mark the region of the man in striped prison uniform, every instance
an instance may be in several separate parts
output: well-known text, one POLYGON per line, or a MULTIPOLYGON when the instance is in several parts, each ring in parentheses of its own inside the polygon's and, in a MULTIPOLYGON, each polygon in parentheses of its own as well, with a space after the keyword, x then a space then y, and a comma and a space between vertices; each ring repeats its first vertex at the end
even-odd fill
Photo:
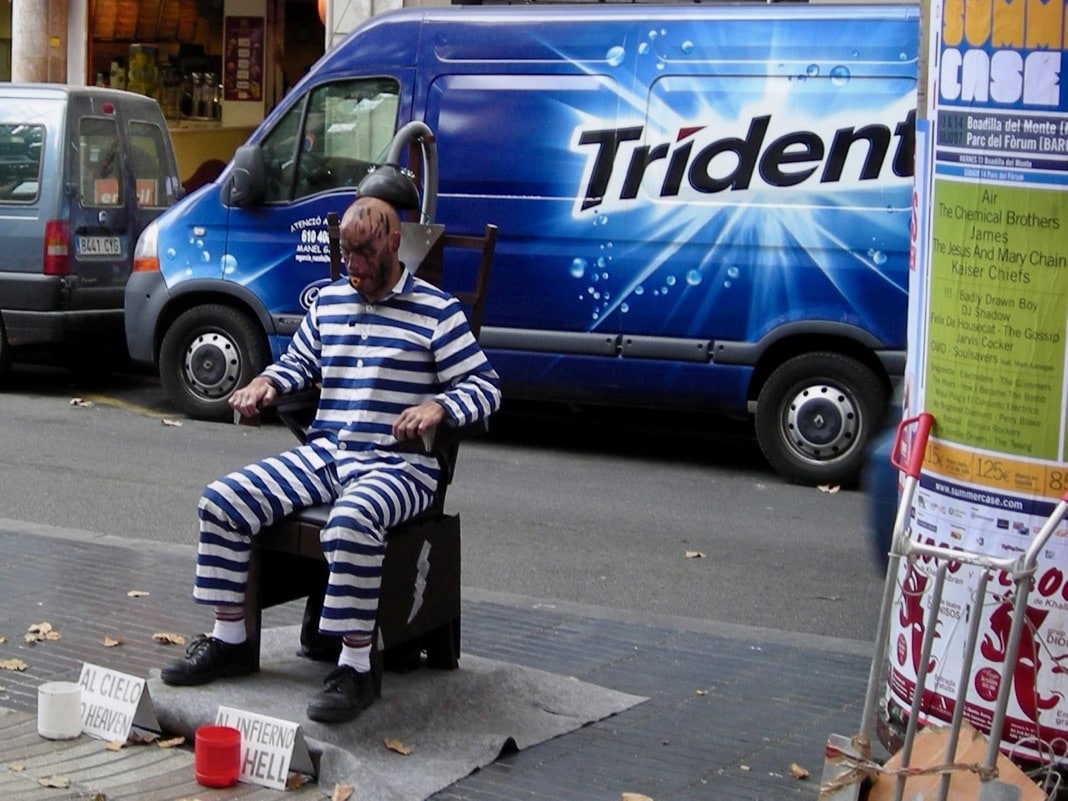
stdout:
POLYGON ((284 355, 231 397, 231 407, 249 416, 278 395, 321 384, 321 398, 305 444, 232 473, 208 485, 199 504, 200 533, 193 599, 215 607, 215 623, 211 635, 191 642, 185 656, 161 670, 164 683, 194 685, 251 672, 252 653, 245 637, 243 610, 251 536, 297 509, 330 501, 333 509, 320 537, 330 571, 319 631, 343 637, 339 661, 307 708, 309 719, 330 722, 350 720, 374 701, 368 656, 378 605, 385 530, 427 509, 434 495, 440 467, 432 454, 399 448, 398 443, 425 435, 436 425, 466 425, 492 414, 500 405, 498 378, 473 336, 459 302, 446 293, 409 273, 398 257, 400 222, 394 207, 379 198, 359 197, 343 215, 339 236, 347 276, 321 290, 284 355))

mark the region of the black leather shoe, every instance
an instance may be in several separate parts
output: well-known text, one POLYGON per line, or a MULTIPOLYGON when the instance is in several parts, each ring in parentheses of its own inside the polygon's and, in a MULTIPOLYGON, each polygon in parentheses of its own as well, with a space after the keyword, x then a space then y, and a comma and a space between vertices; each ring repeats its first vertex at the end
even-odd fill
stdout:
POLYGON ((371 705, 375 699, 373 680, 370 672, 361 673, 348 666, 339 666, 324 678, 324 689, 308 704, 307 713, 310 720, 321 722, 344 722, 352 720, 371 705))
POLYGON ((167 685, 187 686, 202 685, 222 677, 235 677, 247 675, 253 672, 253 657, 249 641, 235 645, 225 643, 213 637, 198 637, 191 642, 187 648, 185 657, 177 660, 161 670, 161 678, 167 685))

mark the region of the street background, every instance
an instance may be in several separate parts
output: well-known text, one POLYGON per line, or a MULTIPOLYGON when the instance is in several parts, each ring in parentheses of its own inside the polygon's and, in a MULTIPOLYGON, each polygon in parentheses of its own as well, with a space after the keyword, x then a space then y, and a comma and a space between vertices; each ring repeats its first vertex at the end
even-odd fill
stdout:
MULTIPOLYGON (((463 444, 447 506, 463 518, 463 586, 537 598, 548 606, 557 601, 863 641, 872 638, 883 582, 867 532, 867 500, 860 490, 827 491, 787 484, 765 465, 747 423, 658 412, 591 409, 576 411, 507 402, 486 437, 463 444)), ((0 391, 0 518, 31 532, 33 524, 188 546, 188 560, 175 555, 174 570, 188 573, 191 587, 196 502, 204 485, 217 476, 296 442, 283 426, 269 423, 260 428, 187 420, 173 411, 156 379, 139 374, 85 380, 57 370, 18 368, 0 391)))

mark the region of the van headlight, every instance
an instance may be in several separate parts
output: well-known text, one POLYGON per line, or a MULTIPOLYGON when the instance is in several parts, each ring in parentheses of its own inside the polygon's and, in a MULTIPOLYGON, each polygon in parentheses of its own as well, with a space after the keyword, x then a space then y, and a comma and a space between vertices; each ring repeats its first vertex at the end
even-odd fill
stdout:
POLYGON ((158 272, 160 268, 158 253, 158 225, 154 220, 141 232, 135 247, 132 268, 132 272, 158 272))

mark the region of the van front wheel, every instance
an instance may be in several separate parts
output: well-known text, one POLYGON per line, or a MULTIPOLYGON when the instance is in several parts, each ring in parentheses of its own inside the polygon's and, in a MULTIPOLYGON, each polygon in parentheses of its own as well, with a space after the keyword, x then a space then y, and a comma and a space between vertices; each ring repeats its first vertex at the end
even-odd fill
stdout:
POLYGON ((864 462, 866 446, 881 424, 887 401, 887 390, 873 371, 859 361, 837 353, 817 352, 794 357, 774 370, 759 393, 755 426, 760 447, 771 466, 790 481, 801 484, 855 484, 864 462))
POLYGON ((259 328, 246 314, 224 305, 212 304, 193 308, 181 314, 170 327, 163 339, 160 354, 160 369, 162 382, 170 400, 191 418, 224 421, 232 420, 233 413, 228 404, 228 400, 233 391, 245 385, 266 366, 269 356, 267 344, 259 328))

